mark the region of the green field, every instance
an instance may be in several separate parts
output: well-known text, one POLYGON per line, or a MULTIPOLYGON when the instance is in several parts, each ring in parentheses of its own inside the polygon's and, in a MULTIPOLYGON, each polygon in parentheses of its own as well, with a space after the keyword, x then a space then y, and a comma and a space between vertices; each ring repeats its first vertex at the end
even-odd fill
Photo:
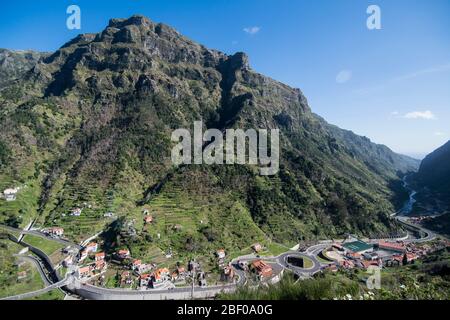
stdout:
POLYGON ((20 267, 16 265, 17 260, 13 255, 18 253, 23 247, 20 246, 8 240, 2 239, 0 242, 0 298, 3 297, 11 296, 36 290, 40 289, 44 287, 44 283, 40 276, 39 272, 35 268, 35 266, 27 262, 21 265, 20 267), (26 270, 27 275, 24 279, 18 280, 18 273, 26 270))
POLYGON ((23 240, 26 243, 30 245, 39 249, 49 256, 58 250, 62 249, 64 246, 60 243, 42 238, 37 236, 30 235, 26 235, 23 240))
POLYGON ((46 293, 26 300, 38 300, 42 301, 47 300, 64 300, 65 294, 58 289, 56 289, 46 293))

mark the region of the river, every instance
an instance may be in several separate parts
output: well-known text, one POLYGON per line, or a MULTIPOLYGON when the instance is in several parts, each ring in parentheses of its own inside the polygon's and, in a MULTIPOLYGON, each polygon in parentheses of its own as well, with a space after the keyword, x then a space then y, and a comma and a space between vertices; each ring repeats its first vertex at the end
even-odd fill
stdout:
POLYGON ((404 188, 408 190, 410 193, 409 198, 405 203, 403 207, 398 211, 398 215, 406 216, 410 214, 412 211, 413 207, 416 202, 415 195, 416 197, 417 192, 411 188, 409 184, 407 182, 408 175, 406 175, 403 179, 403 184, 404 188))

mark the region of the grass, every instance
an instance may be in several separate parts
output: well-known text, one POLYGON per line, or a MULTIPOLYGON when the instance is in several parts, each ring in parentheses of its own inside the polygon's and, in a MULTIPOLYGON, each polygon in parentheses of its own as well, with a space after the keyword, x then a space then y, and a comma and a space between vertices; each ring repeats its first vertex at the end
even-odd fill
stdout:
POLYGON ((44 283, 39 273, 33 265, 27 262, 19 266, 16 263, 16 259, 13 255, 18 253, 22 248, 22 247, 8 240, 2 239, 0 243, 0 298, 24 293, 40 289, 44 287, 44 283), (27 277, 19 281, 17 278, 20 271, 27 271, 27 277))
POLYGON ((37 236, 30 235, 26 235, 23 240, 26 243, 30 245, 39 249, 49 256, 56 252, 58 250, 62 249, 64 246, 60 243, 42 238, 37 236))
POLYGON ((303 259, 303 268, 308 269, 313 267, 313 265, 314 265, 312 260, 306 257, 301 258, 303 259))
POLYGON ((60 300, 64 300, 65 295, 61 290, 57 289, 50 291, 41 295, 26 300, 37 300, 41 301, 60 300))

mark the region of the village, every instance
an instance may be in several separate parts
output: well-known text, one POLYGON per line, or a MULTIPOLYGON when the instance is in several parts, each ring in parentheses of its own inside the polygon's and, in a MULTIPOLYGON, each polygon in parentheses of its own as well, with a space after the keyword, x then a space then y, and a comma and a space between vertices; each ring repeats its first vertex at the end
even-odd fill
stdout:
MULTIPOLYGON (((333 272, 356 269, 367 270, 372 267, 389 268, 412 264, 419 259, 450 245, 447 240, 411 241, 407 237, 403 239, 381 240, 363 240, 350 235, 344 240, 336 241, 324 241, 302 248, 298 246, 276 257, 261 255, 266 249, 262 244, 256 243, 251 246, 251 253, 245 256, 230 258, 222 247, 210 253, 216 267, 214 278, 209 271, 205 271, 199 260, 192 258, 184 263, 178 262, 174 265, 145 261, 140 257, 134 257, 127 247, 107 249, 97 235, 86 240, 77 247, 69 246, 61 250, 62 259, 57 268, 64 268, 66 273, 76 277, 80 282, 100 287, 142 291, 153 290, 172 290, 179 288, 194 286, 203 288, 220 285, 254 285, 276 283, 282 278, 284 271, 288 269, 301 276, 311 276, 319 272, 333 272), (316 247, 321 250, 307 251, 316 247)), ((56 226, 40 229, 41 233, 50 239, 65 240, 65 231, 63 227, 56 226)), ((155 220, 149 209, 143 209, 142 216, 144 226, 151 226, 155 220)), ((4 190, 3 196, 7 202, 15 201, 19 188, 4 190)), ((74 207, 67 215, 75 219, 83 214, 83 208, 90 208, 86 202, 82 207, 74 207)), ((410 223, 418 225, 421 220, 411 217, 410 223)), ((114 218, 114 212, 106 212, 103 217, 114 218)))
POLYGON ((448 241, 444 240, 424 243, 382 240, 371 243, 351 237, 343 242, 336 242, 321 252, 319 256, 332 262, 324 268, 333 272, 343 269, 347 270, 357 268, 368 270, 371 266, 381 268, 396 267, 415 263, 418 260, 432 253, 443 249, 450 244, 448 241))
MULTIPOLYGON (((105 273, 110 265, 116 270, 117 288, 141 290, 169 290, 180 287, 194 285, 200 287, 208 287, 208 276, 197 261, 191 260, 185 265, 179 263, 172 269, 161 267, 149 261, 144 261, 133 257, 128 249, 124 248, 108 255, 101 250, 101 245, 94 241, 86 244, 80 251, 65 249, 66 257, 62 263, 64 267, 74 271, 75 275, 81 282, 94 284, 100 286, 105 286, 105 273)), ((312 256, 309 258, 320 261, 318 268, 304 265, 295 265, 300 270, 304 270, 307 275, 310 269, 312 274, 318 272, 358 269, 367 270, 371 267, 386 268, 397 267, 414 263, 419 259, 450 245, 448 240, 436 240, 424 243, 382 240, 371 243, 350 236, 345 240, 340 242, 336 241, 323 246, 317 257, 312 256)), ((279 257, 260 257, 259 253, 264 249, 261 244, 257 243, 252 246, 253 254, 248 256, 228 261, 225 249, 219 249, 213 253, 220 271, 220 281, 223 285, 245 283, 254 285, 279 282, 285 269, 294 265, 289 259, 283 260, 279 257)), ((56 227, 42 230, 52 237, 62 237, 65 232, 62 228, 56 227)), ((295 253, 291 252, 290 258, 295 257, 295 253)))

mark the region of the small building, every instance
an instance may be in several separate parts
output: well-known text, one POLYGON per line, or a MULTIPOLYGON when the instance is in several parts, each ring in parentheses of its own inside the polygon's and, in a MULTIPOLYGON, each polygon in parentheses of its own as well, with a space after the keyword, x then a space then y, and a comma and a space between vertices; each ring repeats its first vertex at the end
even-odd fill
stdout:
POLYGON ((113 212, 108 212, 104 214, 104 217, 107 218, 111 218, 115 215, 114 214, 113 212))
POLYGON ((257 274, 258 278, 261 280, 271 277, 273 274, 273 270, 271 266, 261 260, 255 260, 257 261, 253 261, 250 267, 251 271, 257 274))
POLYGON ((355 263, 353 261, 348 259, 345 259, 339 262, 339 266, 343 268, 344 269, 353 269, 355 267, 355 263))
POLYGON ((94 269, 97 271, 102 271, 106 270, 107 266, 107 263, 103 260, 97 260, 96 262, 95 260, 94 269))
POLYGON ((225 282, 229 282, 232 281, 235 275, 235 272, 233 268, 229 265, 225 266, 222 272, 221 277, 221 281, 225 282))
POLYGON ((188 270, 191 271, 198 270, 200 268, 200 264, 197 262, 193 260, 190 260, 188 264, 188 270))
POLYGON ((400 253, 402 253, 406 252, 406 246, 402 245, 404 244, 393 242, 382 241, 378 242, 378 248, 381 249, 385 250, 400 253))
POLYGON ((51 227, 53 228, 48 228, 44 230, 44 233, 49 234, 47 235, 62 237, 64 233, 64 229, 60 227, 51 227))
POLYGON ((127 249, 121 249, 123 250, 119 250, 117 256, 121 259, 126 259, 130 258, 131 254, 130 256, 130 251, 127 249))
POLYGON ((409 263, 413 263, 419 258, 417 254, 413 253, 407 253, 405 254, 406 256, 406 261, 409 265, 409 263))
POLYGON ((148 287, 150 283, 151 279, 152 278, 150 274, 141 274, 139 278, 139 283, 141 288, 144 287, 148 287))
POLYGON ((9 202, 17 200, 16 199, 16 198, 18 190, 17 188, 11 188, 4 190, 3 193, 5 200, 9 202))
POLYGON ((182 280, 184 279, 186 275, 186 271, 184 267, 180 266, 178 266, 176 270, 172 273, 172 280, 174 281, 178 280, 182 280))
POLYGON ((93 253, 97 252, 98 248, 98 244, 95 242, 90 242, 85 248, 85 249, 87 253, 87 254, 92 253, 93 253))
POLYGON ((332 245, 332 249, 333 248, 337 250, 343 252, 341 251, 345 251, 342 245, 338 243, 333 243, 332 245))
POLYGON ((88 251, 87 253, 86 249, 84 249, 80 251, 79 254, 78 262, 83 262, 88 256, 88 251))
POLYGON ((122 271, 121 278, 121 284, 124 284, 129 285, 133 283, 133 280, 129 271, 124 271, 123 273, 122 271))
POLYGON ((331 264, 327 266, 326 265, 325 269, 331 272, 337 272, 338 270, 338 268, 336 264, 331 264))
POLYGON ((168 269, 166 268, 162 268, 157 270, 152 274, 152 284, 153 288, 156 288, 160 286, 166 281, 168 281, 170 277, 170 273, 168 269))
POLYGON ((258 253, 262 251, 263 249, 262 245, 260 243, 256 243, 251 246, 253 247, 251 247, 254 252, 258 253))
POLYGON ((144 217, 144 222, 145 224, 149 224, 153 223, 153 217, 149 215, 148 215, 144 217))
POLYGON ((216 255, 218 258, 219 259, 225 259, 226 255, 225 251, 224 249, 220 249, 216 251, 216 255))
POLYGON ((20 271, 22 272, 18 272, 17 276, 17 280, 19 280, 19 281, 24 279, 27 278, 27 272, 25 271, 20 271))
POLYGON ((131 268, 132 270, 136 270, 142 265, 142 261, 137 259, 136 259, 132 261, 131 268))
POLYGON ((91 268, 90 266, 84 266, 86 267, 82 267, 78 268, 77 273, 78 278, 82 279, 85 278, 89 277, 91 274, 92 269, 91 268))
POLYGON ((367 270, 370 266, 381 267, 382 265, 381 259, 376 261, 360 261, 359 263, 361 267, 367 270))
POLYGON ((95 254, 95 259, 96 263, 98 261, 104 261, 106 256, 104 252, 100 252, 100 253, 95 254))
POLYGON ((186 275, 186 271, 185 267, 181 266, 178 266, 176 271, 179 276, 183 276, 186 275))
POLYGON ((152 266, 149 264, 141 264, 134 269, 136 273, 141 274, 148 272, 152 269, 152 266))
POLYGON ((363 256, 366 260, 370 261, 374 261, 379 259, 379 254, 376 252, 367 252, 363 254, 363 256))
POLYGON ((82 210, 81 208, 77 208, 73 209, 70 215, 73 216, 77 217, 81 216, 82 210))
POLYGON ((342 246, 346 252, 363 254, 364 253, 373 251, 373 245, 372 245, 360 240, 356 240, 358 241, 347 242, 349 243, 344 243, 342 246))
POLYGON ((348 257, 348 258, 356 261, 361 259, 362 257, 362 255, 360 253, 348 252, 346 253, 346 257, 348 257))

